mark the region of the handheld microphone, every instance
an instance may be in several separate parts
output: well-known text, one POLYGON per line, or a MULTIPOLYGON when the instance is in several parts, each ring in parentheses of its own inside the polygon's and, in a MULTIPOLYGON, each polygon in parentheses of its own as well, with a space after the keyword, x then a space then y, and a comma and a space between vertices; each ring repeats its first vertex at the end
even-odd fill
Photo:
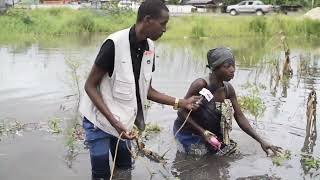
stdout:
POLYGON ((205 98, 209 103, 213 98, 214 96, 213 95, 208 89, 204 88, 198 93, 202 96, 201 97, 199 101, 197 101, 197 105, 198 104, 205 98))

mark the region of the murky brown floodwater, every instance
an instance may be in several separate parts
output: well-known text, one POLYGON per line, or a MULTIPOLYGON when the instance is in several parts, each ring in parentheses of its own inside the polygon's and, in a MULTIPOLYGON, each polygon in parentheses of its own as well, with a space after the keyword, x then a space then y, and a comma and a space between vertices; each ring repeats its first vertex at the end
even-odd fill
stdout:
MULTIPOLYGON (((289 41, 291 52, 293 75, 288 81, 280 80, 277 84, 274 79, 275 69, 274 60, 284 59, 284 54, 278 46, 278 42, 261 39, 226 39, 204 40, 200 42, 190 40, 180 41, 162 41, 157 44, 157 54, 156 69, 153 79, 153 86, 160 91, 174 96, 183 97, 189 85, 194 79, 206 75, 205 60, 206 51, 210 48, 223 45, 233 48, 237 58, 237 69, 235 77, 232 82, 239 96, 248 94, 249 90, 242 87, 246 84, 255 84, 259 87, 259 95, 263 100, 266 106, 264 114, 255 121, 253 116, 248 115, 253 126, 261 135, 275 144, 291 151, 292 155, 290 160, 286 161, 280 166, 273 165, 271 158, 267 157, 256 142, 240 130, 235 122, 231 137, 239 143, 241 153, 239 157, 206 157, 202 158, 186 157, 181 154, 176 154, 176 146, 171 144, 172 140, 172 125, 176 115, 173 108, 152 104, 149 122, 156 123, 162 128, 160 134, 150 136, 147 146, 162 155, 170 146, 171 150, 167 155, 169 164, 164 167, 147 159, 142 160, 136 160, 135 167, 131 173, 131 179, 150 179, 149 173, 145 167, 145 163, 155 173, 151 179, 174 179, 175 175, 183 179, 248 179, 320 179, 320 170, 306 169, 300 155, 302 148, 306 152, 312 153, 315 157, 320 157, 319 139, 312 143, 305 138, 306 118, 305 113, 308 94, 313 87, 318 93, 320 78, 320 51, 318 41, 298 40, 289 41)), ((70 96, 77 92, 72 79, 72 72, 64 60, 80 61, 82 65, 78 70, 78 77, 83 81, 99 48, 99 44, 103 40, 103 36, 93 37, 77 37, 46 42, 10 44, 0 42, 0 179, 6 180, 27 179, 37 180, 48 179, 72 179, 83 180, 90 179, 90 166, 88 152, 80 145, 76 147, 79 155, 66 161, 69 146, 65 146, 68 140, 67 130, 75 123, 75 113, 73 109, 76 105, 76 96, 70 96), (52 121, 54 117, 58 118, 63 129, 61 134, 52 134, 49 130, 47 121, 52 121), (25 128, 29 131, 9 131, 8 126, 16 121, 20 124, 29 124, 37 127, 25 128), (67 164, 73 159, 71 169, 67 164)), ((280 60, 280 70, 284 61, 280 60)))

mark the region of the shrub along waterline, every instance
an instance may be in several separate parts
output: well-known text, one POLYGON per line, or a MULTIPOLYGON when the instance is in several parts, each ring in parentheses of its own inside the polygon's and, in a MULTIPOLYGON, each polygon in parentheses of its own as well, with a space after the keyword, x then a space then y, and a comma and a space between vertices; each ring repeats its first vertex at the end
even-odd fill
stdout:
POLYGON ((13 36, 16 34, 32 34, 37 35, 50 34, 57 35, 74 33, 91 32, 112 32, 126 27, 134 22, 135 18, 135 14, 131 12, 122 13, 121 15, 117 14, 113 15, 109 15, 104 13, 99 13, 95 11, 87 10, 56 9, 44 10, 40 9, 34 10, 22 10, 12 9, 0 17, 0 21, 1 27, 0 32, 3 36, 4 34, 13 36))
MULTIPOLYGON (((41 9, 31 10, 11 9, 0 17, 0 22, 1 26, 0 33, 0 42, 4 39, 18 39, 25 35, 27 39, 38 38, 43 35, 64 35, 87 32, 88 33, 97 32, 110 33, 132 25, 135 21, 136 14, 133 12, 124 12, 111 14, 105 11, 83 10, 75 10, 60 8, 62 9, 55 9, 45 10, 41 9)), ((226 16, 192 16, 172 17, 169 22, 168 29, 163 38, 164 39, 181 39, 190 38, 197 39, 223 37, 244 37, 257 36, 272 37, 281 30, 289 37, 320 37, 320 21, 280 15, 271 15, 266 17, 248 16, 240 16, 236 17, 226 16)))

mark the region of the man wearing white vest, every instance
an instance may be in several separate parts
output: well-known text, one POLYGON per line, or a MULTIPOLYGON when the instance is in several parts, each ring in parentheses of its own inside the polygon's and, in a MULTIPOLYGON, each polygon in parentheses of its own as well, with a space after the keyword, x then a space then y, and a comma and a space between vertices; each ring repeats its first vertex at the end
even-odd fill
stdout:
POLYGON ((130 146, 130 140, 134 138, 131 133, 134 123, 140 130, 144 130, 147 111, 147 99, 163 104, 172 105, 176 109, 178 108, 195 109, 200 106, 196 103, 201 97, 195 96, 188 99, 180 99, 168 96, 157 91, 151 86, 152 73, 155 69, 154 62, 155 54, 155 50, 153 41, 159 39, 166 30, 166 25, 169 19, 169 10, 161 0, 146 0, 139 6, 136 24, 130 28, 116 32, 107 37, 102 46, 85 84, 85 92, 80 105, 80 112, 83 117, 83 124, 86 134, 86 141, 89 145, 92 170, 92 179, 110 179, 109 154, 109 149, 113 157, 115 154, 116 143, 120 133, 122 139, 128 139, 125 141, 120 141, 116 161, 117 168, 132 168, 132 162, 130 154, 126 146, 126 142, 130 146))

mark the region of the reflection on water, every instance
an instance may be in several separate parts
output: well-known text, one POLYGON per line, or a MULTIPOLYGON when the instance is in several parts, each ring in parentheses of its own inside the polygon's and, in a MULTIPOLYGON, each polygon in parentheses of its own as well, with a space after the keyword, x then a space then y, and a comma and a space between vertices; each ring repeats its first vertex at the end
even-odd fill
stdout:
MULTIPOLYGON (((32 177, 33 172, 26 169, 17 172, 10 170, 10 163, 16 164, 17 160, 12 157, 18 157, 25 153, 29 152, 30 159, 22 162, 22 166, 29 166, 39 154, 54 155, 50 159, 55 167, 64 167, 56 171, 49 171, 49 164, 34 163, 34 168, 43 169, 39 174, 38 180, 48 176, 63 179, 67 177, 76 177, 76 179, 88 179, 90 170, 87 151, 82 144, 79 127, 81 120, 75 110, 78 103, 79 88, 83 87, 83 81, 99 49, 99 44, 103 41, 103 36, 83 36, 77 37, 58 38, 46 41, 13 43, 0 45, 0 108, 3 117, 16 119, 23 124, 44 122, 53 117, 62 117, 63 139, 54 143, 49 134, 38 136, 31 135, 32 139, 27 139, 28 134, 11 140, 13 143, 1 136, 0 157, 0 174, 0 179, 32 177), (13 149, 26 142, 31 150, 17 151, 13 149), (62 165, 61 157, 66 160, 72 171, 65 170, 66 166, 62 165), (35 142, 42 142, 45 137, 46 147, 35 142), (2 153, 11 157, 10 159, 3 159, 2 153)), ((206 63, 206 54, 209 49, 219 46, 231 47, 235 54, 237 68, 235 78, 230 82, 234 85, 238 96, 245 95, 249 89, 240 88, 247 83, 258 85, 265 88, 260 88, 259 95, 266 105, 266 110, 263 116, 257 119, 257 131, 273 143, 298 154, 302 151, 316 157, 320 156, 319 140, 316 133, 316 126, 319 122, 314 119, 313 131, 308 131, 305 109, 308 95, 312 89, 319 90, 320 66, 319 62, 320 58, 319 41, 303 40, 299 39, 288 41, 290 48, 290 60, 293 75, 285 78, 281 72, 285 59, 285 54, 282 50, 274 40, 263 38, 221 38, 217 39, 196 41, 189 40, 158 42, 157 47, 156 70, 153 77, 153 86, 160 91, 178 97, 183 97, 192 81, 207 74, 206 63)), ((302 178, 310 172, 305 166, 306 160, 299 157, 289 160, 290 168, 274 167, 256 142, 246 135, 235 125, 232 135, 234 140, 238 142, 242 156, 238 158, 220 158, 213 156, 207 156, 202 158, 186 157, 182 154, 176 153, 176 147, 169 147, 173 135, 171 130, 176 114, 170 107, 163 107, 152 103, 149 121, 160 125, 162 130, 159 136, 151 138, 147 144, 152 150, 161 154, 167 149, 172 149, 168 154, 169 162, 164 169, 158 164, 146 161, 147 166, 157 172, 151 179, 160 179, 178 177, 182 179, 290 179, 302 178)), ((130 173, 133 179, 142 179, 148 174, 141 160, 137 159, 135 168, 130 173)), ((4 134, 3 127, 0 122, 0 134, 4 134)))
POLYGON ((226 179, 230 178, 228 170, 229 165, 230 166, 229 162, 237 159, 233 158, 233 159, 229 158, 212 156, 207 155, 202 157, 195 157, 187 155, 181 153, 177 153, 174 162, 173 160, 172 172, 175 176, 185 180, 191 180, 195 179, 199 180, 218 179, 226 179))

